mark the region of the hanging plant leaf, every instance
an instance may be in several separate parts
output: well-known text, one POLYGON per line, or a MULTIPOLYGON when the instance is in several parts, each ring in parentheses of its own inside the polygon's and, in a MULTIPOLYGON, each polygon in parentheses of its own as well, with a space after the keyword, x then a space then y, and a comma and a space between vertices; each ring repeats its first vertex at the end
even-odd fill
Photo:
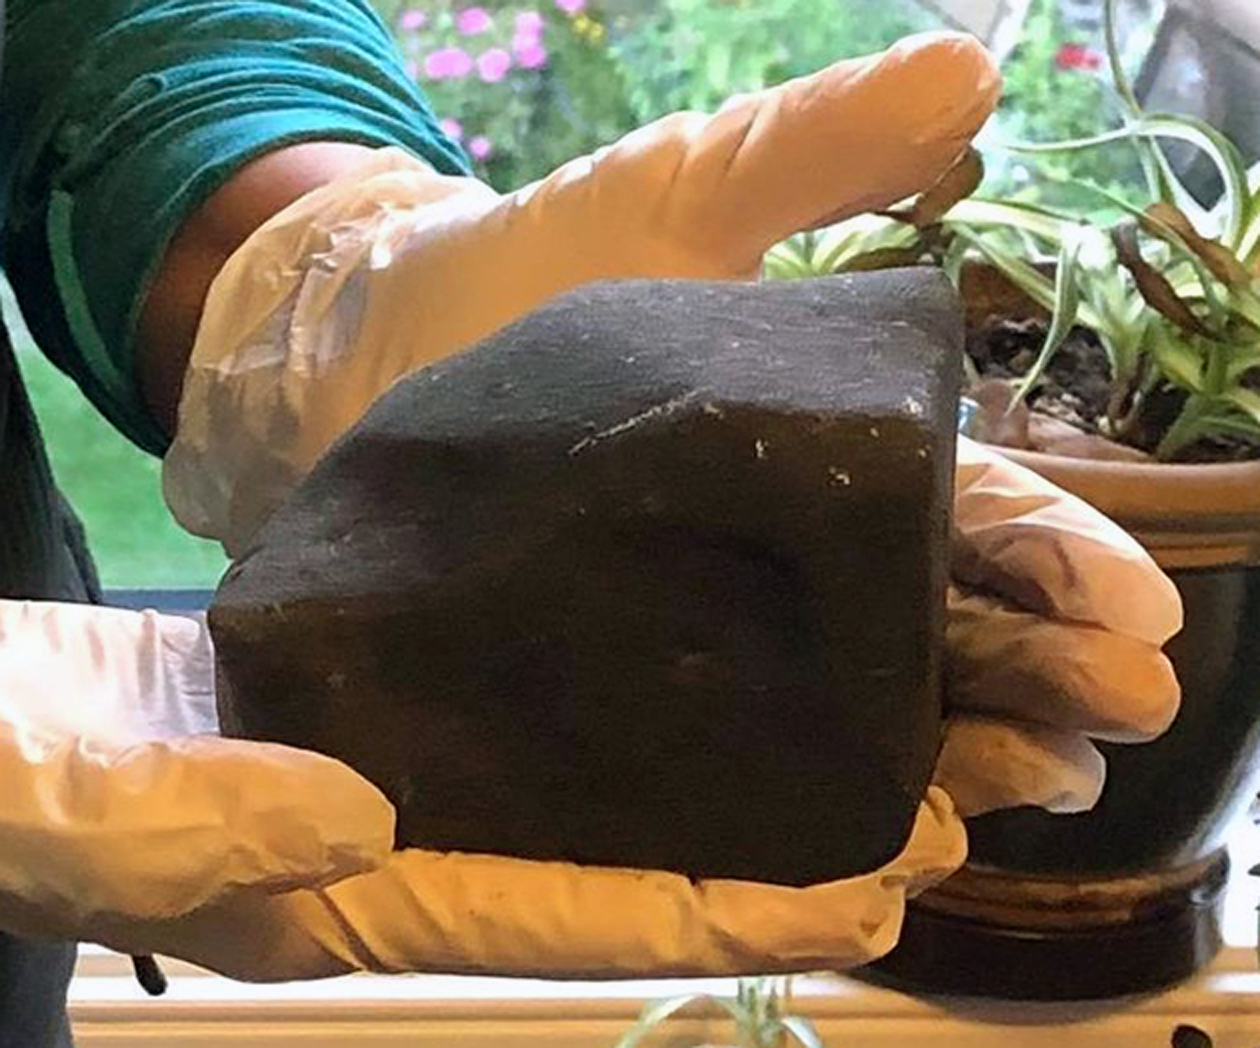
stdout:
POLYGON ((1159 271, 1142 257, 1137 237, 1137 226, 1133 223, 1123 223, 1112 228, 1111 238, 1121 264, 1131 273, 1142 297, 1150 306, 1183 330, 1193 334, 1209 337, 1209 333, 1187 303, 1178 296, 1169 282, 1159 271))
POLYGON ((635 1048, 665 1020, 689 1004, 706 999, 707 995, 699 993, 692 993, 647 1003, 635 1024, 622 1035, 617 1042, 615 1048, 635 1048))
POLYGON ((1204 388, 1203 361, 1192 347, 1165 325, 1153 324, 1148 330, 1148 347, 1160 371, 1175 385, 1192 392, 1202 392, 1204 388))
POLYGON ((1040 379, 1051 360, 1066 340, 1077 320, 1080 297, 1077 282, 1077 263, 1081 247, 1081 237, 1074 235, 1065 235, 1062 244, 1055 272, 1055 292, 1051 324, 1037 358, 1033 365, 1020 380, 1015 388, 1016 400, 1023 400, 1040 379))

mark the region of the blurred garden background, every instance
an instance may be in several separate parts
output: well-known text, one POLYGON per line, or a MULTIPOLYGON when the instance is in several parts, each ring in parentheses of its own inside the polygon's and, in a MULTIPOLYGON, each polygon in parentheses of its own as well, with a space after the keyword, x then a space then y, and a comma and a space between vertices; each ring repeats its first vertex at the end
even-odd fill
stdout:
MULTIPOLYGON (((1027 172, 1000 148, 1001 139, 1046 140, 1088 135, 1120 123, 1120 107, 1110 88, 1101 36, 1101 3, 1094 0, 513 0, 375 0, 383 20, 392 28, 410 73, 428 94, 449 133, 463 144, 479 175, 503 191, 515 188, 655 117, 680 108, 711 109, 733 92, 755 89, 815 70, 834 58, 877 50, 908 33, 949 24, 977 32, 1000 53, 1007 83, 1001 111, 982 137, 988 173, 984 192, 1011 199, 1030 194, 1027 172)), ((21 361, 40 415, 59 479, 85 520, 106 584, 111 587, 187 588, 213 585, 225 565, 215 546, 186 537, 170 520, 160 498, 158 466, 99 423, 68 382, 43 362, 22 333, 14 331, 21 361)), ((1123 196, 1141 177, 1131 150, 1121 148, 1066 157, 1048 192, 1071 196, 1084 178, 1123 196)), ((1122 51, 1136 76, 1154 45, 1166 13, 1165 0, 1129 0, 1124 9, 1122 51)), ((11 326, 16 315, 11 300, 4 303, 11 326)), ((1255 0, 1213 0, 1247 5, 1255 0)))

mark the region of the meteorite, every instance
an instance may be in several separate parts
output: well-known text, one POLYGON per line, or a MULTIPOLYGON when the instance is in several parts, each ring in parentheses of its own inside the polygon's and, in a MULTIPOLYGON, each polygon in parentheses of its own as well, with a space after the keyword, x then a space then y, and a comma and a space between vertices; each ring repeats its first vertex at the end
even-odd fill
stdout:
POLYGON ((635 281, 591 285, 555 300, 469 350, 402 379, 330 450, 223 579, 210 614, 225 731, 305 747, 341 758, 377 784, 399 809, 397 844, 797 884, 846 877, 878 868, 903 847, 939 747, 939 680, 961 324, 953 289, 934 271, 906 270, 809 281, 754 284, 635 281))

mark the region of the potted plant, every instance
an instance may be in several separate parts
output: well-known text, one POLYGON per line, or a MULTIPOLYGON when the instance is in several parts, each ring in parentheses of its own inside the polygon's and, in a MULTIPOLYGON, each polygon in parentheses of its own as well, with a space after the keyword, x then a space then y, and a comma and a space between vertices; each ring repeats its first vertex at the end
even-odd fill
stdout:
POLYGON ((1177 583, 1185 604, 1186 626, 1168 649, 1183 685, 1183 707, 1171 730, 1153 744, 1108 747, 1109 782, 1095 811, 1069 816, 1022 810, 984 816, 970 824, 971 858, 961 873, 914 903, 899 947, 878 967, 883 976, 932 990, 1027 998, 1086 998, 1146 990, 1178 981, 1209 960, 1219 946, 1226 830, 1256 793, 1260 708, 1260 168, 1248 173, 1235 145, 1203 121, 1142 112, 1121 66, 1115 36, 1115 0, 1107 0, 1106 28, 1112 79, 1129 112, 1125 127, 1082 140, 1015 147, 1029 158, 1129 144, 1141 153, 1149 198, 1139 204, 1101 188, 1092 191, 1119 219, 1108 222, 1025 203, 963 199, 980 181, 972 156, 912 206, 782 245, 769 265, 772 276, 929 261, 954 275, 967 305, 974 435, 1090 502, 1136 535, 1177 583), (1224 188, 1220 204, 1206 211, 1182 188, 1161 146, 1168 138, 1192 143, 1212 159, 1224 188))
POLYGON ((687 1006, 706 1002, 715 1005, 731 1019, 738 1039, 730 1048, 786 1048, 794 1044, 807 1048, 823 1048, 823 1043, 814 1025, 806 1018, 788 1013, 791 1006, 791 977, 766 977, 739 978, 734 998, 730 998, 701 993, 689 993, 646 1003, 636 1022, 618 1040, 615 1048, 637 1048, 669 1018, 687 1006))

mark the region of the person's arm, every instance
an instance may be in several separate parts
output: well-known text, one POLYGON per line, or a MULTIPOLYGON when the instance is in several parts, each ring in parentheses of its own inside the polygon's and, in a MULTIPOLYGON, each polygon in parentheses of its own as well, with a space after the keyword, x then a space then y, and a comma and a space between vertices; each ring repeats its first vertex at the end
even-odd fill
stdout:
POLYGON ((169 436, 175 434, 179 399, 209 286, 231 256, 259 226, 301 197, 358 167, 373 150, 354 143, 318 142, 285 146, 247 164, 183 223, 168 246, 140 314, 137 333, 139 382, 149 409, 169 436))

